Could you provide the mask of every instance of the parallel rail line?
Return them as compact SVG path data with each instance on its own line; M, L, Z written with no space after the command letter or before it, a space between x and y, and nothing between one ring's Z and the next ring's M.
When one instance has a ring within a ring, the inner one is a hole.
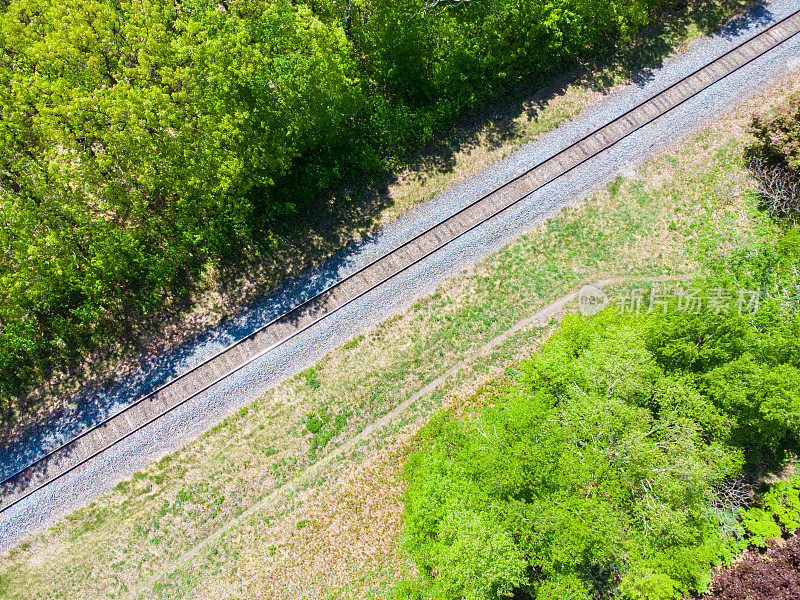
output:
M201 363L157 388L122 410L45 454L30 464L0 481L0 514L36 491L72 473L84 470L91 460L253 362L270 351L292 339L474 229L525 199L545 185L571 171L729 75L800 33L800 11L797 11L688 75L518 176L479 198L446 219L427 229L350 275L337 282Z

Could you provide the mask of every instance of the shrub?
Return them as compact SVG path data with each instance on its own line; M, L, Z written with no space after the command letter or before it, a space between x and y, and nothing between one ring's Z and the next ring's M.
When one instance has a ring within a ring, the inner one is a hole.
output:
M747 149L748 165L760 184L762 199L766 207L778 218L789 218L796 221L800 213L800 93L793 95L784 103L770 111L753 117L749 130L756 140Z
M795 533L800 527L800 477L796 477L789 481L780 481L774 484L764 498L764 506L766 510L774 514L780 524L787 533Z
M800 93L795 93L785 103L762 115L755 115L751 122L750 131L755 137L755 143L750 146L750 153L754 156L770 162L784 166L800 175Z
M762 205L777 219L788 219L796 224L800 213L800 175L788 169L783 165L771 163L759 158L751 158L746 163L758 182Z
M767 548L771 542L785 536L795 534L800 528L800 477L796 477L788 481L779 481L772 485L765 494L762 503L762 507L755 507L743 512L742 523L746 531L746 540L750 545L760 548Z
M795 537L784 544L771 543L767 554L763 556L756 551L747 552L735 565L721 571L714 582L710 592L704 597L708 600L793 600L800 597L800 537Z

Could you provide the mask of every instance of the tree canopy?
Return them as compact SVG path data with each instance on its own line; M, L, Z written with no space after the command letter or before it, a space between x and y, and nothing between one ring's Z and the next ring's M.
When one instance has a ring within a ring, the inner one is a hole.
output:
M633 599L668 600L709 586L712 566L741 549L746 528L755 544L798 528L798 503L794 486L766 497L765 511L744 514L745 507L725 500L725 484L743 477L743 470L777 465L800 448L800 317L795 309L796 300L777 293L785 287L797 288L797 271L787 270L785 278L775 278L761 310L754 314L626 314L610 309L592 318L569 317L537 354L522 363L512 389L478 414L457 419L444 413L425 428L419 449L405 465L408 482L403 543L420 569L425 598L481 600L511 596L546 599L619 597ZM790 244L769 250L779 264L800 265L800 245ZM768 252L761 256L744 253L749 266L742 279L759 279Z
M307 3L284 0L6 0L0 7L0 401L3 405L93 349L102 348L193 288L191 282L209 264L232 264L258 254L300 212L314 211L318 191L344 177L395 163L463 111L475 106L503 87L594 51L645 23L649 10L664 0L561 0L550 2L415 0L315 0Z

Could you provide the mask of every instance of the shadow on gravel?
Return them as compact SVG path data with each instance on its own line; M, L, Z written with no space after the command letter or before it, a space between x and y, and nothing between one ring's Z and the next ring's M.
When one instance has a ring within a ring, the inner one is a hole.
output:
M653 74L673 52L675 41L692 31L707 35L712 34L730 39L749 29L765 25L773 20L772 15L763 3L744 0L734 2L680 1L671 3L661 19L645 27L629 43L619 43L600 50L596 57L581 64L572 64L553 72L531 78L499 96L495 102L459 119L449 131L439 136L416 157L409 169L419 181L424 182L441 173L452 172L456 164L456 154L473 151L480 146L495 149L520 137L517 120L522 116L529 121L534 120L552 99L563 94L568 86L578 84L595 91L606 93L621 80L629 80L641 88L653 79ZM749 6L747 10L729 20L733 10L743 10ZM394 182L394 177L381 182L387 186Z
M315 213L297 221L294 231L276 244L286 250L268 252L246 271L257 283L244 294L236 291L236 282L242 282L241 268L222 276L223 312L231 315L212 328L205 321L181 322L181 341L170 343L168 331L175 328L175 320L166 326L163 320L154 322L148 332L129 343L137 352L129 354L130 371L118 380L110 368L88 380L92 383L75 393L62 393L63 407L25 430L0 429L0 480L89 427L105 419L166 382L312 296L353 270L355 259L362 265L368 257L375 257L383 234L376 229L382 212L392 204L387 189L400 175L383 173L361 181L345 183L325 195ZM549 101L562 93L573 83L606 93L621 77L643 87L672 52L671 42L691 30L732 38L748 29L769 23L773 18L763 4L740 1L734 2L689 1L671 3L660 19L639 33L626 47L619 45L605 49L599 58L529 80L500 96L492 105L459 119L448 133L439 136L412 159L407 171L421 182L456 168L456 154L475 150L480 145L496 148L521 137L516 123L520 116L532 121ZM730 12L749 6L748 10L722 26ZM260 297L258 301L246 303L248 297Z
M621 78L631 80L635 85L642 87L651 81L654 73L673 52L673 43L693 30L703 34L731 39L749 29L765 25L773 21L772 15L763 2L738 1L733 3L707 1L671 3L669 14L662 19L647 26L637 35L627 49L616 46L607 51L605 58L588 63L584 68L583 81L595 90L606 92ZM743 9L750 8L729 19L732 9Z

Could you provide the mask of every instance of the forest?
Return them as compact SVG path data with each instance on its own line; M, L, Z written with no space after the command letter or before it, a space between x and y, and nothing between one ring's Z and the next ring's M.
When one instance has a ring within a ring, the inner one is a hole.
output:
M0 412L8 419L20 397L58 373L139 330L139 325L186 297L209 264L231 269L265 252L304 215L313 212L320 191L337 182L396 165L462 114L515 83L593 55L645 25L664 0L557 0L537 3L503 0L313 0L306 2L246 0L1 0L0 11Z

